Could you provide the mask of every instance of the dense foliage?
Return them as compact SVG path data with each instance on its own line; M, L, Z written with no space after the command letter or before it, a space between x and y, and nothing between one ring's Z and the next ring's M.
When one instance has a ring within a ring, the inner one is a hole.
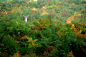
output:
M86 57L86 0L37 0L17 0L0 0L0 57ZM26 22L24 22L24 17L23 15L27 16L28 14L28 21Z

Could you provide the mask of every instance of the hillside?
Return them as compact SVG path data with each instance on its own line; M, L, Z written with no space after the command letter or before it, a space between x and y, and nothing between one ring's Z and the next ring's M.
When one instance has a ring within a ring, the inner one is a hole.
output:
M86 0L0 0L0 57L86 57ZM27 23L26 21L27 18Z

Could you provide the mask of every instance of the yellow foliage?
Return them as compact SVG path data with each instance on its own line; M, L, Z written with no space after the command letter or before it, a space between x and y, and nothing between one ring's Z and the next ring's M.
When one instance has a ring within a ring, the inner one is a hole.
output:
M73 31L75 31L76 28L75 27L73 23L70 29Z
M32 8L31 10L36 10L34 11L38 10L36 8Z
M77 12L75 10L74 16L77 16Z
M43 11L41 15L45 15L49 13L48 12L44 10Z
M28 42L32 42L32 38L27 38L28 40Z
M35 39L34 42L35 42L39 39Z
M33 40L33 39L28 37L28 42L31 42L29 44L29 48L36 46L40 45L36 43L35 43L38 39Z
M37 2L37 0L32 0L35 2Z
M74 24L73 23L70 29L76 33L77 35L80 34L81 34L82 30L79 30L79 31L76 29Z
M79 12L78 14L75 10L74 16L76 16L80 17L81 15Z
M47 8L43 6L42 9L46 9Z

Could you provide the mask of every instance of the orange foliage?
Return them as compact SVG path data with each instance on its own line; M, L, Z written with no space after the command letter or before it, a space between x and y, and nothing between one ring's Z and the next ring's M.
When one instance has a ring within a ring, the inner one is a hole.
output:
M11 13L13 13L13 10L10 10Z
M74 16L68 17L68 19L66 21L67 24L73 24L71 22L75 20L76 17L80 17L81 15L80 11L78 14L75 10Z
M8 56L8 53L4 52L2 52L4 53L0 52L2 54L5 56Z
M13 29L13 27L7 27L7 31L9 29Z
M14 54L12 57L20 57L19 51L18 51L15 53Z
M51 51L56 48L55 44L54 46L50 46L44 50L47 52Z
M85 6L86 4L82 4Z
M73 24L71 22L74 20L68 19L66 21L67 24Z
M67 57L73 57L73 52L72 51L68 53L70 54L67 55Z
M20 43L18 40L17 43Z
M7 3L9 3L8 0Z
M5 11L6 15L10 12L6 11Z

